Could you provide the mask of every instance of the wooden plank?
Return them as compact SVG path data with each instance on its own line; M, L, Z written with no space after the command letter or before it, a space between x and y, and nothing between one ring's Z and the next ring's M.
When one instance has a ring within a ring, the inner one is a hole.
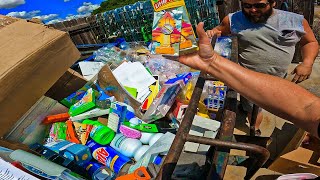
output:
M97 42L95 35L92 30L91 24L89 23L88 23L87 18L80 18L82 19L78 19L77 22L80 23L84 23L91 25L87 28L89 29L82 34L85 34L88 39L88 43L86 44L96 44Z
M77 36L81 38L82 42L81 44L88 44L90 43L90 39L88 37L85 32L84 33L82 29L81 31L78 32L73 34L75 36ZM69 22L72 26L76 26L77 25L82 23L80 23L75 19L70 20Z
M81 37L77 34L71 34L71 36L74 41L73 41L76 45L81 44L83 44L83 41ZM72 24L72 22L70 21L64 21L63 23L65 27L65 29L67 29L74 26L75 25L77 24Z
M90 26L90 24L88 23L84 23L82 24L78 24L67 28L64 30L69 32L70 33L74 33L72 32L77 31L83 29L91 27Z

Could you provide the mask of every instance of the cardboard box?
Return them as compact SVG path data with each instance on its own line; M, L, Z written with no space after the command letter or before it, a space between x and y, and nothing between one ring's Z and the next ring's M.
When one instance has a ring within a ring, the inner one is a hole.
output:
M319 158L319 152L316 152L300 147L295 150L283 155L274 161L269 168L271 170L277 171L277 172L285 174L298 173L312 173L317 175L320 176L320 165L317 161Z
M80 56L80 54L67 33L57 30L49 28L43 25L32 23L25 20L8 17L0 15L0 138L19 120L28 109L34 105L37 101L63 74Z
M60 101L67 97L71 94L75 92L84 86L87 82L88 81L82 77L79 73L69 68L59 79L45 94L45 96L49 97L55 100Z

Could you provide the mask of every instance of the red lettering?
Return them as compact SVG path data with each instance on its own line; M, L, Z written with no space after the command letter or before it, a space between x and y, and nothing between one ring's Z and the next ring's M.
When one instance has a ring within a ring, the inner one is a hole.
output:
M98 157L96 157L98 161L105 165L106 165L106 160L108 156L109 158L109 153L103 148L99 148L96 152L96 156Z

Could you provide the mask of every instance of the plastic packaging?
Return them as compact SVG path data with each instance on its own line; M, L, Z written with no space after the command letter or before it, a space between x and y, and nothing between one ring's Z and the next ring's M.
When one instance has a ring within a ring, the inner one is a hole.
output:
M46 144L45 147L46 147L58 153L63 154L63 156L71 160L71 161L75 160L75 161L78 165L82 165L90 161L92 158L89 148L86 146L79 144L72 143L67 141L61 141L54 142Z
M93 55L95 56L95 61L100 61L112 66L117 66L122 62L123 58L120 53L122 53L114 47L110 46L108 46L106 47L100 48L99 50L95 51Z
M162 133L158 133L153 136L151 138L149 142L150 147L151 146L159 139L165 134Z
M95 94L93 89L91 87L86 93L81 100L70 107L69 112L70 116L75 116L92 109L96 106L95 103Z
M127 157L117 152L116 150L109 146L102 146L92 140L87 141L87 145L90 149L92 153L93 158L95 159L112 170L112 171L116 173L116 174L120 172L120 171L124 166L126 164L130 162L130 159Z
M231 58L231 54L232 40L230 37L226 36L222 36L217 38L214 50L219 54L224 57L229 59Z
M139 140L125 137L123 134L116 134L116 135L112 141L110 145L113 148L122 154L130 158L134 156L137 151L142 145L142 144Z
M135 116L134 113L134 109L130 106L124 103L120 102L113 102L111 105L109 114L108 123L108 127L117 133L121 133L119 129L122 122L127 121L128 121Z
M190 71L190 67L184 65L178 62L166 59L161 56L156 56L152 58L144 65L148 68L149 68L152 73L152 74L160 76L159 77L160 85L161 85L169 79L177 77L176 76L176 74L180 74L185 72L189 72Z

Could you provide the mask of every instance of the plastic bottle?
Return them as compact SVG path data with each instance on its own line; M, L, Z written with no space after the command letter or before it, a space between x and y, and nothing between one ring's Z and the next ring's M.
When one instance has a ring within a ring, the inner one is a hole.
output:
M90 137L96 142L102 145L106 145L110 143L114 137L115 135L114 131L113 131L108 127L104 125L97 121L88 120L84 120L82 123L84 124L88 124L93 125L93 128L90 133Z
M142 143L137 139L128 138L126 137L122 134L116 134L116 135L112 141L110 145L113 148L117 151L126 156L132 158L136 152L142 145Z
M93 158L95 159L112 170L112 171L116 173L116 174L120 172L120 171L125 165L131 161L129 158L119 153L111 147L109 146L103 146L99 144L92 140L89 140L86 145L89 147L92 153Z
M115 179L115 173L107 167L102 165L102 164L95 162L90 162L86 164L85 163L84 167L88 173L92 178L94 180L111 180Z
M134 156L135 161L139 161L144 154L150 147L149 145L144 145L140 147L136 152Z
M153 136L157 134L155 133L150 133L142 132L142 134L139 140L144 144L149 144L150 141Z

